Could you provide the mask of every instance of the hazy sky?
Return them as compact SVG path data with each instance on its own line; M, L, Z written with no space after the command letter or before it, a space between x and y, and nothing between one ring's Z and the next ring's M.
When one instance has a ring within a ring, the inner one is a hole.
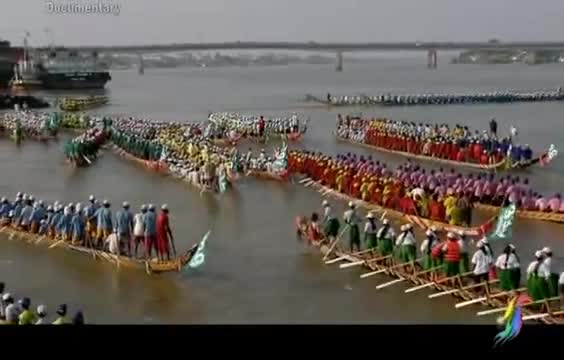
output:
M120 15L104 15L50 14L47 0L0 0L0 38L6 38L17 44L21 44L24 32L30 31L33 45L44 44L51 38L59 45L98 45L184 42L249 41L377 41L439 41L443 40L484 41L494 37L504 40L564 40L564 0L389 0L54 0L55 4L68 3L92 3L99 2L120 7ZM51 30L51 35L44 31L47 27Z

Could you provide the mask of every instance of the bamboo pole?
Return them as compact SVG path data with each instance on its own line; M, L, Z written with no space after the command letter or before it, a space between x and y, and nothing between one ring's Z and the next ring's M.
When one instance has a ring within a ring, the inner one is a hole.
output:
M499 278L494 280L481 282L481 283L469 285L461 288L458 288L445 291L429 295L428 298L431 298L430 299L439 297L471 289L487 285L491 285L499 282Z
M405 290L405 293L410 293L419 290L434 286L448 281L451 280L455 279L460 276L460 277L464 277L472 274L473 272L472 273L471 271L466 273L453 276L448 278L444 278L437 281L432 281L428 283L413 287Z
M471 305L477 303L485 301L491 298L495 298L510 294L513 292L519 292L527 290L527 289L528 288L525 287L514 290L512 290L500 292L495 294L474 299L462 302L455 304L455 308L460 308Z
M556 297L548 298L535 301L521 305L521 307L528 307L528 306L541 304L547 302L559 300L561 298L558 296ZM503 307L489 310L481 311L477 313L477 316L481 316L498 313L505 311L508 307L509 306L505 306Z

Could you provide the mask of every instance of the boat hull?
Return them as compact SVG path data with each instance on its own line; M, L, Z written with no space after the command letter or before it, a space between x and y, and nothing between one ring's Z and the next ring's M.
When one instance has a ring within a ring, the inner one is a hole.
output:
M10 239L16 239L27 242L31 244L47 246L51 249L57 247L91 256L94 259L104 260L113 264L120 268L132 268L144 270L148 274L156 274L170 272L180 272L188 263L197 250L198 244L195 244L189 249L174 259L167 261L160 261L155 259L149 260L136 259L124 256L119 256L103 251L73 244L59 240L55 240L45 236L38 235L15 229L2 223L0 227L0 233L8 235Z

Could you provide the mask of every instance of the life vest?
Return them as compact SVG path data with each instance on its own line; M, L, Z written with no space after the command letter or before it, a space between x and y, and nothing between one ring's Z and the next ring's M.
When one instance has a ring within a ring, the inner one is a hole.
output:
M460 246L457 241L453 241L449 240L446 245L445 262L456 262L460 260Z

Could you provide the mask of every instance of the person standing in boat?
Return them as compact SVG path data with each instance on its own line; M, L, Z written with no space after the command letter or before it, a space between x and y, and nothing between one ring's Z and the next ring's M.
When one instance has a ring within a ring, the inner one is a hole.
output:
M353 202L348 202L349 209L345 212L343 217L345 223L349 229L349 239L350 251L353 252L355 245L360 252L361 243L360 245L360 235L359 228L358 224L360 221L356 213L355 206Z
M71 220L72 234L72 244L84 244L85 236L86 220L82 210L82 206L79 202L76 205L76 210Z
M375 218L373 213L371 211L366 215L367 221L364 228L364 240L367 249L374 249L378 247L376 232L377 234L377 226Z
M546 278L548 291L547 296L554 297L558 296L558 281L559 277L557 273L552 272L553 267L552 264L552 256L553 258L552 250L548 247L543 247L542 251L544 258L543 264L548 275Z
M176 256L173 237L172 232L170 227L169 218L168 214L169 212L167 204L163 204L161 207L161 211L158 215L156 219L156 234L158 253L160 252L161 260L165 260L165 253L166 255L166 260L170 260L170 247L169 242L172 244L173 256Z
M474 254L472 258L473 271L473 276L475 283L489 282L489 277L490 267L493 261L493 260L488 251L484 242L481 239L477 244L478 249Z
M460 231L459 234L459 238L458 242L460 250L460 273L467 273L470 269L469 263L470 265L468 250L468 244L467 240L466 235L464 231Z
M145 257L148 261L151 257L153 248L159 257L159 251L156 242L156 220L155 207L152 203L148 207L148 212L144 216L144 225L145 247Z
M145 233L144 222L144 218L147 211L147 207L144 203L140 208L140 212L134 215L134 223L133 232L135 247L130 249L131 256L136 258L138 253L138 247L140 243L143 248L145 243L144 238Z
M456 235L452 232L447 232L447 242L443 245L442 251L444 254L443 259L445 266L445 272L447 277L452 277L458 275L460 270L460 260L461 256L460 245L456 237Z
M123 202L122 206L122 210L118 211L116 215L116 225L118 229L118 234L120 245L120 252L127 253L131 257L131 250L133 247L132 241L133 227L133 217L130 211L130 206L128 202Z
M112 214L110 208L110 204L108 200L104 200L101 207L96 211L95 216L97 220L97 238L99 246L102 247L104 240L108 238L108 236L112 233L113 225L112 218Z
M340 226L338 219L332 214L332 209L328 201L324 200L322 204L324 217L323 218L324 234L327 240L332 243L338 235L339 230Z
M497 129L498 125L494 117L490 121L489 126L491 135L496 139L497 139Z
M377 238L378 247L379 251L382 256L387 256L393 253L393 240L396 236L394 229L391 226L388 219L384 219L382 222L382 227L378 231L376 236Z
M318 220L319 222L319 216L318 214L314 212L311 216L309 224L307 226L307 238L309 245L317 245L322 239L322 234L320 230Z
M527 269L527 286L528 292L532 299L536 301L544 299L548 297L548 285L546 280L550 275L546 268L544 264L544 256L542 251L535 251L535 260L530 263Z
M495 263L495 266L499 273L500 286L503 291L507 291L517 289L520 283L520 266L519 259L512 244L508 244L504 249L502 254L498 257Z
M396 246L399 250L400 258L402 262L408 262L416 260L416 242L415 237L413 233L413 226L408 223L403 226L403 231L398 237L396 241Z
M428 270L434 267L432 252L433 247L437 244L438 240L434 232L430 229L428 229L425 234L426 234L426 238L422 243L420 249L423 259L423 266L424 270Z

